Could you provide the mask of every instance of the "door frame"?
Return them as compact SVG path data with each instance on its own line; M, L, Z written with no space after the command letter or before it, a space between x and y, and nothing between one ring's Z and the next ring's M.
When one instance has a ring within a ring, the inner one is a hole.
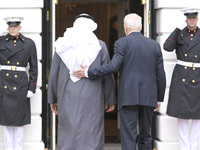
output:
M149 37L150 37L150 25L151 21L150 18L151 14L150 7L151 6L149 2L151 0L146 0L146 5L144 2L144 16L143 20L144 24L143 22L144 26L144 36Z
M118 21L119 26L118 33L118 38L123 37L124 35L123 22L123 18L126 14L130 13L130 7L129 9L130 0L106 0L107 3L108 1L115 2L121 2L121 6L118 13ZM55 11L56 13L55 7L58 2L59 1L58 0L50 0L50 37L51 45L50 43L51 51L51 56L49 57L53 56L54 52L55 33L55 15L56 17ZM151 28L152 24L151 17L151 4L152 6L151 0L146 0L146 2L144 5L144 15L143 19L144 23L144 35L147 37L151 37ZM49 131L50 139L50 147L48 147L52 150L56 150L56 115L50 111L50 127ZM73 0L73 2L81 2L86 1L90 2L92 0L77 0L75 1ZM119 112L118 115L118 127L120 130L119 116ZM70 0L59 0L60 1L63 1L70 2ZM99 0L99 2L103 2L105 1ZM98 2L98 0L95 0L95 2Z
M56 13L55 7L58 2L58 0L50 0L51 2L51 14L50 12L51 16L51 32L50 30L51 36L51 49L52 47L51 52L51 59L55 51L54 47L55 41L55 35L56 37L55 32L56 28L54 27L56 27L56 23L55 22L56 18L55 15L56 17L55 11ZM50 150L56 150L56 115L50 110L51 117L50 120Z
M43 0L44 4L44 6L42 10L42 34L41 32L42 40L42 61L41 59L42 67L42 88L41 86L42 94L42 115L41 113L42 121L42 141L43 141L45 145L45 149L49 149L51 141L50 136L50 127L51 129L50 123L50 119L51 119L50 115L51 115L49 107L47 93L48 83L48 76L50 67L51 55L52 57L51 53L52 45L51 47L52 39L51 40L52 35L51 32L52 20L50 12L52 12L51 9L51 4L52 0Z

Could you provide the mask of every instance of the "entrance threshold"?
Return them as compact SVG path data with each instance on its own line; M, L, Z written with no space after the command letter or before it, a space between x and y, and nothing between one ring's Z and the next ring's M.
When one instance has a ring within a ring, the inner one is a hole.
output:
M104 145L104 150L121 150L121 143L107 143L105 144Z

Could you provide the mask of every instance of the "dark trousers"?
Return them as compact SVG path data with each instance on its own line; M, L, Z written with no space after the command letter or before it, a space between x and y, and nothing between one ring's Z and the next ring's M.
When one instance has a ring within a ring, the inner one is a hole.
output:
M153 112L154 108L149 106L141 106L137 105L135 106L126 106L121 109L120 110L120 126L121 138L121 142L122 150L136 150L136 146L137 130L137 120L138 122L139 127L138 146L138 150L152 150L152 142L151 131Z

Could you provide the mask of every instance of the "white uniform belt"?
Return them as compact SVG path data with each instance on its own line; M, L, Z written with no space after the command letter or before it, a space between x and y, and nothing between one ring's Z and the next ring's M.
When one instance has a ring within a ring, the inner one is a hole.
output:
M187 62L179 60L177 60L177 64L184 66L191 67L200 67L200 63Z
M26 71L26 67L13 66L5 65L0 65L0 70L5 70L18 71Z

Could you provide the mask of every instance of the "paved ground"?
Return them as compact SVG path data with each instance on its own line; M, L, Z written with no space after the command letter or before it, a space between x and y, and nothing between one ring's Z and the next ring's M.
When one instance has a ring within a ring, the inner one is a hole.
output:
M119 143L115 144L117 143L106 143L104 147L104 150L121 150L121 144Z
M119 143L115 144L117 143L106 143L104 146L104 150L121 150L121 144ZM45 150L47 150L46 148ZM56 150L58 150L57 148Z

